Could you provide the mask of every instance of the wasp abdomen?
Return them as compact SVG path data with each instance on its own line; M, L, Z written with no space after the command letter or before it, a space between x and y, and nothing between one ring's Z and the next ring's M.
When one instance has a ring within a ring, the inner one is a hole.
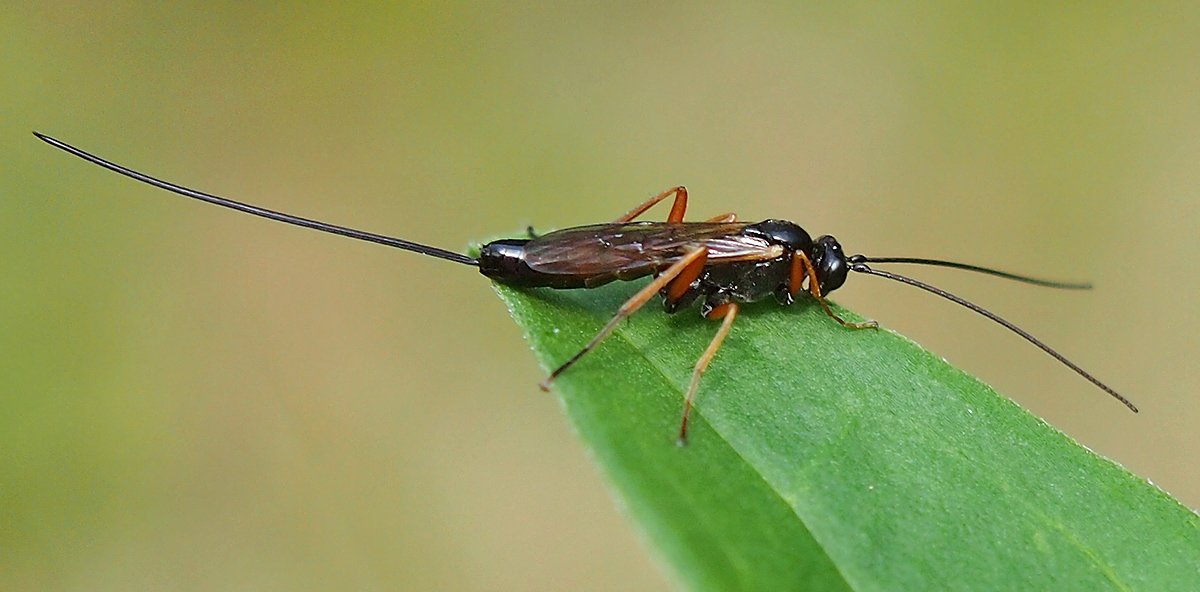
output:
M530 287L547 287L565 289L589 287L585 277L560 274L549 274L537 271L530 267L526 259L526 246L530 239L503 239L482 245L478 259L479 269L482 274L494 280L505 284Z

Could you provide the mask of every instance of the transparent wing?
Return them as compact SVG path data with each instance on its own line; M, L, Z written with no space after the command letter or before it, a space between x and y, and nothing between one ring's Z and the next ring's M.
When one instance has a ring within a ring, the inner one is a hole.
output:
M771 245L763 239L741 235L749 223L687 223L640 222L635 223L590 225L559 230L534 239L525 246L525 260L532 269L541 273L588 276L609 275L624 278L635 277L660 271L695 247L702 245L709 249L709 262L769 260L781 254L779 247Z

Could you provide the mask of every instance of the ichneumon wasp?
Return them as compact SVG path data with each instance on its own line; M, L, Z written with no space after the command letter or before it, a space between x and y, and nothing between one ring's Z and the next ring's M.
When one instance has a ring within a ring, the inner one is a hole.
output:
M840 318L825 301L825 295L842 286L851 271L886 278L916 287L970 309L1007 328L1039 348L1135 412L1137 407L1122 395L1026 331L974 303L916 279L871 267L873 263L902 263L938 266L977 272L1041 286L1066 289L1088 289L1091 285L1048 281L968 264L925 258L846 256L839 242L828 234L814 239L797 224L776 218L748 224L731 212L700 222L684 222L688 193L681 185L657 194L612 222L568 228L529 238L497 240L483 245L477 258L431 246L282 213L180 186L122 166L35 131L37 138L85 160L134 179L174 193L273 220L394 247L478 268L484 276L509 285L563 289L593 288L613 281L653 276L652 280L625 302L607 324L575 354L552 371L540 386L547 391L554 379L602 342L621 322L659 294L668 313L674 313L700 300L703 317L722 322L711 342L696 363L686 392L678 442L686 442L688 421L702 374L731 330L741 305L773 297L786 306L802 293L810 295L833 320L850 329L877 328L877 322L853 323ZM666 222L634 221L645 212L668 198L674 198Z

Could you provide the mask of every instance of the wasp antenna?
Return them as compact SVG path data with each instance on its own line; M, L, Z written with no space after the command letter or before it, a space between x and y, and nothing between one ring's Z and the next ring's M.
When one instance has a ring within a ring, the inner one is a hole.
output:
M962 263L935 259L902 257L868 257L864 255L854 255L847 260L852 264L859 263L895 263L914 264L945 267L982 273L994 276L1040 286L1062 289L1087 290L1093 287L1090 283L1061 282L1030 277L985 267Z
M862 259L852 258L851 270L857 272L883 277L919 288L956 303L988 318L1017 334L1119 401L1136 414L1139 410L1131 401L1029 333L1012 323L982 307L944 290L906 276L873 269L864 263Z
M477 267L479 262L471 257L450 251L397 238L335 225L271 210L177 185L128 168L97 156L57 139L35 131L33 135L49 144L94 164L147 184L184 196L269 219L294 225L384 245Z

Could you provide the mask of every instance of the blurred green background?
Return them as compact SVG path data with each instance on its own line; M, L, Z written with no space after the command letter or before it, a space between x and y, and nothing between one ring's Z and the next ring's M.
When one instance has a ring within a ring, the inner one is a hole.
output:
M0 590L343 589L563 590L660 589L670 585L613 503L552 398L536 390L541 372L486 282L468 269L372 245L273 224L171 196L78 161L33 139L35 128L166 179L290 212L457 249L499 234L609 220L653 192L688 184L694 218L734 210L744 218L788 217L816 234L835 233L851 251L883 255L942 256L1052 277L1094 280L1094 293L1054 292L938 269L917 272L1024 325L1134 399L1144 411L1136 416L997 326L903 286L860 276L836 299L939 352L1068 433L1195 506L1200 502L1196 343L1200 207L1200 10L1190 3L1051 7L1034 2L984 6L949 4L775 6L441 4L364 8L195 3L6 4L0 19L0 243Z

